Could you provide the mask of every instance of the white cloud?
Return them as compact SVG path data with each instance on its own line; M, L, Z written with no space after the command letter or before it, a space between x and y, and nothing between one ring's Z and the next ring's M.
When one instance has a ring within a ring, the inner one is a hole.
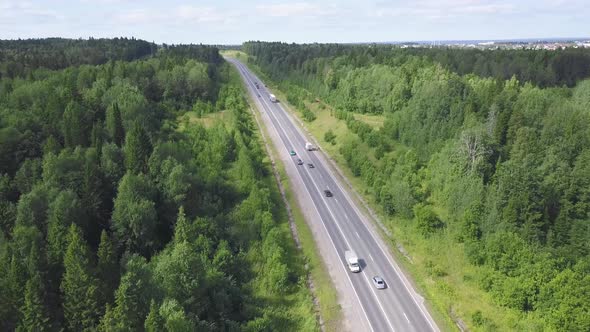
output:
M63 16L52 10L41 7L34 3L29 1L14 1L2 0L0 3L0 24L20 22L24 22L28 23L29 20L34 21L36 23L44 23L62 20Z
M422 0L413 2L409 5L397 6L393 6L382 3L369 11L368 15L374 17L395 17L404 16L408 17L439 18L451 18L469 15L491 15L510 14L516 12L516 7L512 4L501 1L489 0Z
M317 5L306 2L297 2L295 3L269 4L267 5L259 5L256 7L259 14L264 16L281 17L306 16L314 16L323 15L327 12Z
M164 11L146 10L147 9L132 10L116 14L114 18L117 23L126 24L149 24L153 23L174 25L185 24L189 25L200 24L226 24L235 20L241 14L235 11L223 11L217 8L211 7L201 7L186 5L182 5Z

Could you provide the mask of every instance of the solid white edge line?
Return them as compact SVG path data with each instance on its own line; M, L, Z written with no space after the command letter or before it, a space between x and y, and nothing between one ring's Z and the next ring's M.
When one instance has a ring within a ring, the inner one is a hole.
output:
M349 273L344 264L337 264L342 267L356 296L362 310L365 316L366 320L370 327L371 331L375 331L373 327L366 311L350 277ZM318 210L316 203L308 191L309 197L313 204L315 210L318 215L322 221L322 224L328 236L338 258L340 258L338 249L336 247L332 237L326 227L325 222ZM305 184L301 175L296 169L296 172L300 178L301 182ZM280 140L280 135L278 134L278 130L273 123L273 128L279 137ZM243 77L249 81L252 81L245 76L248 76L244 74ZM269 108L268 103L266 106ZM270 110L268 113L272 113Z
M423 302L419 303L415 296L416 292L409 284L408 280L398 267L396 264L394 264L389 256L383 248L378 240L371 227L368 226L364 216L352 201L348 194L348 192L343 189L339 182L337 177L335 176L330 167L323 166L331 175L337 185L349 203L355 211L368 232L374 240L379 248L385 256L387 260L394 269L394 270L402 282L408 293L421 312L431 328L435 331L439 331L433 324L433 320L429 313L425 312L423 306ZM301 130L294 120L292 120L291 114L283 109L286 116L294 125L293 126L304 139L308 139L306 136ZM322 160L318 158L320 163L324 164ZM277 105L282 109L282 105Z
M336 184L344 195L348 202L356 212L361 221L384 255L402 282L408 293L419 309L433 331L439 331L439 329L434 327L431 315L425 312L422 306L415 297L416 291L408 285L407 279L403 273L399 269L397 265L393 263L390 257L382 247L371 227L369 227L366 223L364 215L359 210L356 205L352 203L352 199L349 197L348 192L343 189L337 178L329 167L321 165L330 173ZM293 124L295 128L304 139L306 137L292 118L289 112L283 110L288 118ZM322 160L318 158L320 163L324 164ZM283 108L280 104L279 107ZM323 151L319 152L323 154Z
M368 286L373 294L388 324L393 332L395 330L377 295L375 291L371 285L371 283L364 270L361 271L361 272L367 282ZM338 222L325 198L320 195L321 199L323 200L325 205L333 220L340 232L349 249L352 249L352 246L350 244ZM313 179L309 171L309 169L305 168L305 172L308 173L312 183L317 190L321 192L319 188ZM287 141L293 146L295 146L287 134L284 128L281 127L285 134ZM273 116L280 127L280 122L274 113ZM263 101L269 109L271 108L266 101ZM273 113L272 111L268 113ZM314 204L316 204L315 202L314 200ZM321 214L320 217L321 219ZM362 307L362 302L361 305ZM319 211L318 212L319 215Z

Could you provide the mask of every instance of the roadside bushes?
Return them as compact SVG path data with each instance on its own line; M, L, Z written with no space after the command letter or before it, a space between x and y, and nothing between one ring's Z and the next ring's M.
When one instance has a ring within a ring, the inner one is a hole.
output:
M431 206L420 203L415 205L413 209L416 221L416 225L422 235L428 237L438 229L443 228L444 224L433 210Z
M334 145L336 144L336 136L332 130L331 129L327 131L326 131L324 135L324 139L325 141Z

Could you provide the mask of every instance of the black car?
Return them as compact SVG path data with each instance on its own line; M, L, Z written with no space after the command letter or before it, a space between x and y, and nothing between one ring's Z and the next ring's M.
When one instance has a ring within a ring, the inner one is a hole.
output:
M303 161L300 159L298 159L297 162L298 165L303 165Z
M326 197L332 197L333 195L331 191L327 189L323 191L325 192L324 193Z
M314 168L315 167L312 163L308 163L308 167L310 168Z

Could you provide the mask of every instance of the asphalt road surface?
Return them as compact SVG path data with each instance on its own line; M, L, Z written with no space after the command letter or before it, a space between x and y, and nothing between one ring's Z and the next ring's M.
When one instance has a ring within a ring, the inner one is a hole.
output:
M309 141L279 101L274 103L269 100L270 92L260 80L243 64L235 59L226 59L236 66L247 86L249 91L255 100L260 112L267 114L282 143L282 147L279 151L291 159L313 203L313 208L317 210L320 220L306 221L321 223L327 232L334 251L339 261L330 263L341 265L340 273L347 274L348 292L352 292L361 309L358 317L345 317L349 320L366 320L360 326L369 331L439 331L438 327L428 312L421 297L414 290L393 259L383 241L372 226L368 225L369 221L361 212L327 164L325 157L321 156L322 151L305 151L305 144ZM348 270L344 256L345 250L354 250L359 257L362 269L360 273L353 273ZM377 289L372 280L372 276L381 276L388 286L384 289ZM327 189L333 193L333 197L327 197L323 192ZM304 165L296 165L299 158L303 160ZM288 156L291 150L296 152L296 156ZM308 163L312 163L315 168L309 168Z

